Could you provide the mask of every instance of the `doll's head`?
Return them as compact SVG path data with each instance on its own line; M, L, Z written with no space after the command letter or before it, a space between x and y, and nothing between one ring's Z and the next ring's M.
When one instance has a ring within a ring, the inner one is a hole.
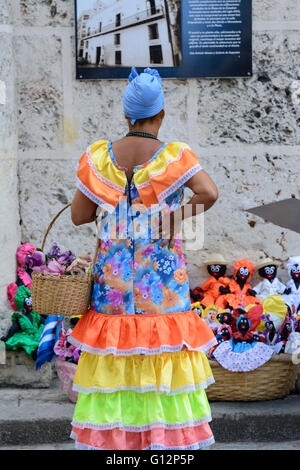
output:
M240 284L245 284L246 282L250 282L252 278L254 270L253 264L247 259L242 259L237 261L234 265L234 279Z
M218 313L216 317L219 322L219 323L223 324L230 325L233 323L234 319L233 315L229 312L225 311L226 312Z
M30 297L26 297L24 300L24 308L26 311L28 313L32 311L32 300L31 295Z
M32 311L32 303L31 294L30 290L26 287L24 286L20 286L17 290L14 300L17 311L29 313Z
M216 264L210 264L212 265L207 265L207 269L209 274L217 279L218 279L221 277L225 276L227 267L226 265Z
M237 328L240 333L244 336L250 328L251 326L251 322L248 318L241 314L237 320Z
M218 330L218 334L220 334L224 340L225 341L227 341L231 339L232 335L232 331L230 327L228 326L223 326Z
M266 258L262 260L255 266L255 268L258 272L259 276L270 281L271 282L276 278L277 274L278 263L270 258Z
M271 281L276 278L277 274L277 266L275 265L268 265L259 269L258 272L260 276L261 277L270 281Z
M293 256L295 257L290 257L287 263L286 267L287 267L290 278L294 280L296 284L299 284L300 282L300 256Z
M210 256L204 263L206 265L208 273L215 278L218 279L223 276L225 276L227 267L227 262L221 254L215 253Z

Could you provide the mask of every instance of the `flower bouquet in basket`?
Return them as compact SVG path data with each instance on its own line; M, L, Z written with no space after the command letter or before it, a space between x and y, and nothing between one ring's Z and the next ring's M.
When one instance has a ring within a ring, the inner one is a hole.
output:
M70 251L61 254L60 248L54 243L50 252L45 255L44 248L49 231L57 219L71 205L68 204L54 217L49 226L44 237L41 248L32 258L32 297L33 307L36 312L43 315L70 316L82 315L88 311L93 282L93 267L96 261L99 242L98 236L96 249L93 261L87 256L81 256L76 259L74 254Z
M92 284L92 260L90 256L86 255L82 255L76 258L71 250L62 253L60 248L55 242L48 253L39 250L32 254L27 256L27 264L32 271L32 296L34 308L36 312L44 315L63 315L68 316L85 314L88 309Z

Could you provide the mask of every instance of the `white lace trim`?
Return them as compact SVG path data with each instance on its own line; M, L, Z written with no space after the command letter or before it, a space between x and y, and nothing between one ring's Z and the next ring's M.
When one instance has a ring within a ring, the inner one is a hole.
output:
M91 158L91 155L90 148L89 148L86 153L87 153L88 161L90 167L95 175L100 181L114 189L123 193L125 192L125 188L114 183L109 180L100 174L96 168L95 164L94 163Z
M96 204L99 206L103 207L107 212L111 213L115 211L115 207L111 205L106 202L98 196L97 196L93 193L81 182L79 178L77 178L77 188L91 200Z
M188 446L166 447L160 444L152 444L149 446L140 450L144 451L151 450L200 450L201 448L210 446L215 443L214 437L197 442ZM75 432L71 432L70 438L76 441L75 444L75 448L78 450L98 450L111 451L112 449L101 448L87 445L88 444L83 444L77 441L77 435Z
M155 172L149 173L149 180L141 184L136 186L138 190L146 187L150 185L151 183L151 178L154 178L164 173L169 165L175 162L180 160L182 156L184 150L189 149L191 148L187 146L188 147L182 147L180 150L179 154L175 158L171 157L166 161L166 165L162 170Z
M95 348L81 342L72 336L68 336L68 341L73 345L77 347L82 350L95 355L101 355L105 356L111 354L118 356L127 356L136 354L155 355L160 354L166 352L177 352L181 351L184 345L189 351L201 351L207 354L211 348L213 346L217 344L215 337L207 343L198 348L193 348L184 341L180 344L175 346L165 345L160 346L160 348L153 349L140 347L134 348L127 350L121 350L114 347L102 349Z
M87 388L73 383L73 391L75 391L87 395L95 393L113 393L121 391L134 391L138 393L156 392L158 394L165 394L165 393L169 396L178 395L184 393L191 393L208 388L211 384L212 385L215 381L212 375L205 381L201 383L197 384L189 384L173 390L168 386L164 384L160 384L159 389L155 384L147 386L140 387L132 386L123 386L110 389L98 387L91 387Z
M201 165L197 164L189 170L177 180L169 187L164 191L157 196L159 202L165 201L164 200L178 189L187 181L198 172L202 169Z
M123 425L121 421L117 421L113 423L107 423L99 424L88 422L81 422L73 420L71 424L72 426L81 430L87 428L87 429L98 430L112 430L117 428L122 431L131 432L139 432L148 431L157 428L161 428L170 430L174 430L181 429L189 427L196 427L201 425L206 424L212 421L211 414L205 417L198 420L188 421L180 423L168 423L161 421L152 422L148 424L140 426L131 426Z

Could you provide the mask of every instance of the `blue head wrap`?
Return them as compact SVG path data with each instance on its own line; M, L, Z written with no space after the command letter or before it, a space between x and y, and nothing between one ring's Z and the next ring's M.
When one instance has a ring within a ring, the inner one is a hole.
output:
M131 119L131 124L134 125L137 119L142 119L154 116L160 112L164 107L164 96L162 88L162 80L157 70L155 69L146 68L143 73L139 75L133 66L129 79L129 83L123 96L123 102L124 112L127 117Z

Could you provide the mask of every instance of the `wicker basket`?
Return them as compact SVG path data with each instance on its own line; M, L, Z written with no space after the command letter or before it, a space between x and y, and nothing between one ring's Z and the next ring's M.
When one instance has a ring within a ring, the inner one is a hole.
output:
M207 389L207 396L210 401L258 401L282 398L288 395L293 389L299 373L299 365L295 365L292 361L292 355L288 354L275 355L266 363L253 371L247 372L232 372L225 369L215 360L209 362L216 382Z
M33 310L37 313L43 315L71 316L76 315L82 315L86 313L89 307L91 293L93 282L93 268L96 261L99 243L99 237L97 237L97 245L93 262L89 270L86 274L81 276L61 275L38 273L33 273L32 278L32 298ZM41 249L44 250L45 243L49 232L54 223L57 219L70 205L70 203L59 212L51 222L44 237Z

